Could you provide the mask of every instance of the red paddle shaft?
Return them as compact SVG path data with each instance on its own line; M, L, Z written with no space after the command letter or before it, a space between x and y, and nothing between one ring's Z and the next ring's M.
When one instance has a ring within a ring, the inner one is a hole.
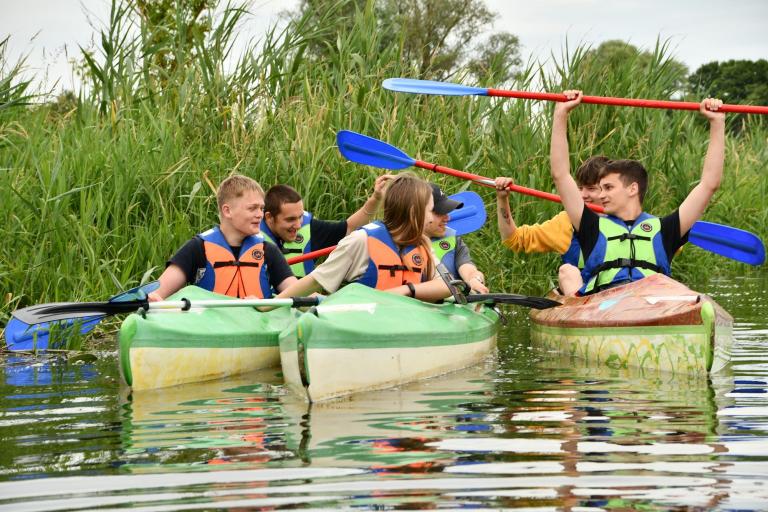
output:
M589 96L584 95L582 102L586 103L619 106L624 106L699 111L699 103L691 102L660 100L630 99L613 97ZM554 93L543 93L496 89L488 88L487 96L505 97L562 102L569 101L564 94ZM758 106L723 104L717 112L755 114L768 114L768 106Z
M437 165L418 160L413 165L424 169L465 179L470 180L490 188L495 188L495 182L491 179L463 171ZM509 190L523 194L548 200L554 202L562 203L560 196L554 194L512 184L508 188ZM592 210L598 213L604 213L603 207L595 204L586 205Z

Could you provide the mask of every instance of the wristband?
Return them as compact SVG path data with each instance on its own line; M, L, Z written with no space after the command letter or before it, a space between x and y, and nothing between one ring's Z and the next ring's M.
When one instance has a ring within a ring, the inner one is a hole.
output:
M413 298L415 298L415 294L416 292L415 287L412 282L407 282L406 285L409 291L409 296Z

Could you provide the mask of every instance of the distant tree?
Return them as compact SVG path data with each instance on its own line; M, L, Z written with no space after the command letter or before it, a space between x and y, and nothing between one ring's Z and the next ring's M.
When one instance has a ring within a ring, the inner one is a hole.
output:
M640 71L649 70L654 63L658 63L659 54L648 51L642 51L630 43L620 40L610 40L604 42L597 48L588 52L585 57L588 63L598 69L605 70L615 69L629 61L635 60ZM672 93L684 90L688 71L687 67L681 62L671 59L664 59L663 64L666 68L664 75L670 82L669 92Z
M717 97L728 103L763 105L768 105L768 60L762 59L756 61L744 60L730 60L723 62L712 62L702 65L688 77L689 92L696 97Z
M402 48L402 58L416 69L419 76L423 78L444 79L462 69L467 69L479 79L491 73L500 81L508 79L520 63L519 42L516 36L506 32L494 33L484 41L478 43L479 36L486 32L498 15L488 9L483 0L301 0L298 10L287 14L293 20L304 19L308 30L316 35L308 51L318 56L324 56L326 52L333 51L338 34L351 29L354 23L355 13L367 9L372 9L378 23L380 44L382 48L396 45Z

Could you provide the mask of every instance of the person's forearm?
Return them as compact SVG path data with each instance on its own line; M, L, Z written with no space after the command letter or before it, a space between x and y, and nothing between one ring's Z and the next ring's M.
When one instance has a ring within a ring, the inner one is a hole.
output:
M292 284L283 290L276 296L277 298L294 297L302 297L310 295L313 293L322 291L322 287L317 282L310 273L310 275L305 276Z
M559 188L559 183L566 178L570 177L569 148L567 137L567 133L568 113L556 108L552 123L552 127L550 157L551 171L555 185Z
M373 219L378 209L380 202L381 201L374 196L370 196L361 208L350 216L347 220L347 234L368 223Z
M725 154L725 123L721 120L714 120L710 122L710 135L708 147L703 166L702 173L701 183L705 186L713 193L719 188L722 178Z
M499 233L502 241L503 241L511 237L515 232L517 228L512 215L510 206L508 196L504 197L503 198L497 195L497 221Z
M174 264L170 264L158 279L159 285L158 289L154 291L153 295L162 299L166 298L180 289L187 283L186 275L180 267Z
M434 302L452 295L446 284L439 277L426 282L418 283L414 284L415 293L413 297L426 302ZM386 290L387 292L399 295L410 296L410 291L406 284Z

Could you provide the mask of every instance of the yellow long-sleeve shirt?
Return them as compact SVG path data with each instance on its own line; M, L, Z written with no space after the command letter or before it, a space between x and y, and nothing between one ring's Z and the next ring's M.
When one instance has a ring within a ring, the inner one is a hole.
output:
M562 255L567 251L570 245L573 233L573 227L566 212L562 211L552 218L542 223L518 226L512 235L501 243L512 251L529 253L536 252L555 252Z

